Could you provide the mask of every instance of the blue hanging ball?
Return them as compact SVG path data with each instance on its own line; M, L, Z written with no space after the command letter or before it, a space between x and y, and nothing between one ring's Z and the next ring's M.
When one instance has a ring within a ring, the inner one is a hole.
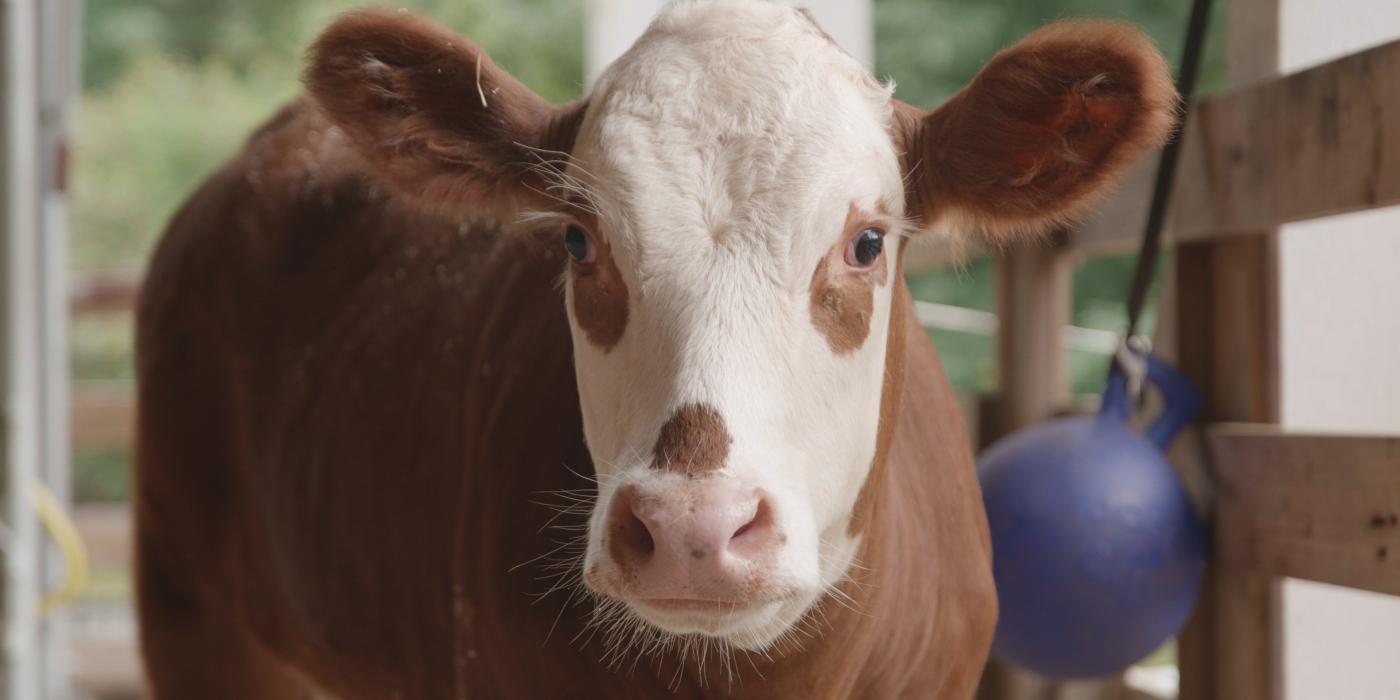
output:
M992 536L995 579L1001 610L993 647L997 657L1053 678L1086 678L1115 674L1154 651L1185 624L1194 606L1203 577L1206 555L1206 532L1179 479L1162 452L1195 410L1196 393L1172 370L1149 358L1149 378L1165 391L1167 408L1145 436L1130 427L1122 375L1114 375L1099 415L1060 419L1015 433L986 451L978 466Z

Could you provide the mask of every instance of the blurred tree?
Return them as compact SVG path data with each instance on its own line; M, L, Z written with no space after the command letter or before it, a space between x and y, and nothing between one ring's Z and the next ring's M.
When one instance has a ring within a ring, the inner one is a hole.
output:
M203 176L233 153L252 128L297 92L304 48L338 14L363 4L349 0L109 0L89 3L85 37L85 88L76 143L73 258L78 270L139 269L166 219ZM494 59L545 96L558 102L576 98L582 91L582 0L415 0L406 4L464 33L486 47Z
M941 103L968 82L993 54L1040 26L1058 20L1085 17L1120 19L1138 24L1157 41L1171 65L1177 64L1191 3L1172 0L873 0L876 34L875 53L876 73L896 80L901 100L928 108ZM1207 93L1225 86L1224 43L1224 3L1215 3L1211 31L1201 85Z
M103 90L125 74L135 57L154 50L177 62L196 64L219 63L243 74L264 68L274 61L284 61L296 69L306 44L337 14L374 3L336 0L105 0L88 4L84 52L84 83L88 90ZM582 0L407 0L401 7L429 15L477 40L501 63L548 97L561 100L578 96L582 85Z

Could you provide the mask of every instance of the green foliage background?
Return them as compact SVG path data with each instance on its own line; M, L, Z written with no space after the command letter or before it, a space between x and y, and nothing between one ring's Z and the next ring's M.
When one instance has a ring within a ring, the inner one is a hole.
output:
M345 0L99 0L87 4L84 55L84 89L76 141L73 264L78 271L139 270L167 218L203 177L235 152L250 130L298 91L303 49L335 15L364 4ZM582 5L576 0L417 0L408 5L482 41L495 59L546 97L564 101L582 91Z
M365 3L347 0L93 0L87 3L84 33L84 86L75 141L72 264L77 275L139 271L166 220L199 181L235 152L251 129L297 92L303 50L334 15ZM1189 4L1181 0L874 0L877 75L896 80L902 100L931 107L952 95L997 50L1047 21L1080 16L1116 17L1139 23L1154 36L1175 64ZM578 96L583 90L583 0L399 0L406 9L425 13L475 39L503 66L547 98L561 102ZM130 317L121 314L75 320L73 366L77 381L131 381ZM1075 281L1075 324L1120 331L1130 260L1098 260L1085 266ZM991 310L994 266L978 261L962 269L925 274L910 281L917 298ZM993 339L936 330L935 337L955 385L985 392L995 387ZM110 450L79 456L78 474L92 474L90 490L79 483L79 495L98 498L120 497L124 489L105 474L125 460ZM1106 359L1077 353L1072 358L1076 391L1098 391ZM1222 24L1216 18L1204 85L1209 91L1223 85Z

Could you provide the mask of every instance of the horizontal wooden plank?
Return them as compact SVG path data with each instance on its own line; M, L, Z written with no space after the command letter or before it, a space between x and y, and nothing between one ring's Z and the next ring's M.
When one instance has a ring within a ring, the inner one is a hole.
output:
M132 562L133 543L132 530L132 516L128 503L77 503L72 506L73 521L86 547L93 570L99 572L120 572L129 570Z
M1274 81L1204 101L1194 112L1183 146L1182 172L1176 183L1173 230L1176 240L1191 240L1224 233L1241 233L1272 228L1284 223L1400 203L1400 42L1394 42Z
M134 308L139 295L140 283L139 277L128 275L105 275L82 279L75 285L70 297L70 313L75 315L113 311L129 310Z
M1154 180L1161 155L1159 151L1145 156L1130 168L1113 194L1082 218L1080 222L1070 230L1070 245L1083 252L1098 255L1128 254L1134 252L1140 244L1146 222ZM1172 218L1169 212L1165 232L1169 237Z
M1172 240L1183 242L1270 230L1289 222L1400 204L1400 42L1393 42L1300 72L1202 100L1192 111L1185 133L1167 230ZM1127 251L1139 240L1149 203L1155 157L1131 172L1121 193L1077 231L1073 243L1089 252Z
M135 410L135 400L131 387L99 385L80 385L76 387L71 400L71 439L74 450L114 449L127 447L131 444L134 432Z
M1271 575L1300 578L1400 596L1400 437L1283 434L1276 426L1219 424L1208 430L1211 458L1217 479L1215 556L1224 564Z
M955 267L971 260L989 255L987 251L975 245L957 246L953 245L949 234L938 232L914 237L904 254L903 265L906 274L916 274L936 269Z
M931 330L953 331L991 337L999 333L1000 321L996 313L965 307L915 300L915 311L920 324ZM1121 341L1119 335L1112 331L1088 327L1068 325L1063 328L1063 345L1072 350L1101 354L1113 354Z

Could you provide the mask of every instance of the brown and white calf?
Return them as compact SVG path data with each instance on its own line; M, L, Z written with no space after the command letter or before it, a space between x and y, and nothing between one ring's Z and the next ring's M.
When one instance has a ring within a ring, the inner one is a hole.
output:
M140 310L139 601L146 666L157 698L391 698L735 696L756 697L968 697L985 659L996 616L988 537L971 455L953 397L901 277L901 251L914 235L982 236L995 244L1069 219L1171 128L1175 99L1164 64L1148 38L1121 24L1088 22L1051 25L997 56L967 89L930 114L901 103L796 8L753 0L675 3L577 104L551 106L501 70L467 39L403 12L362 12L339 19L312 48L303 97L254 134L243 153L204 184L174 219L152 263Z

